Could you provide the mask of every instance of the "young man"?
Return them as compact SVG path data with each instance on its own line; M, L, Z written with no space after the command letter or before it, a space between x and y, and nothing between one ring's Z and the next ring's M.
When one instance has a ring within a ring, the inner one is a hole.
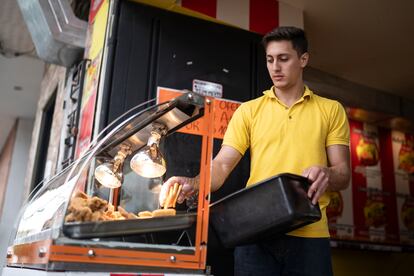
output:
M322 220L293 231L277 239L235 248L235 275L332 275L329 238L326 214L326 208L329 203L329 197L325 192L342 190L348 186L350 178L349 127L344 109L338 102L315 95L303 82L303 70L308 63L307 40L303 30L293 27L279 27L264 36L263 42L266 52L267 68L274 85L259 98L243 103L233 115L224 138L222 147L213 162L212 191L219 189L247 149L251 151L251 170L247 186L277 174L286 172L303 175L309 179L312 183L309 189L308 196L314 204L319 203L322 213ZM198 188L198 178L172 177L163 186L160 196L161 205L165 200L166 192L173 183L177 182L184 186L179 197L179 202L192 195Z

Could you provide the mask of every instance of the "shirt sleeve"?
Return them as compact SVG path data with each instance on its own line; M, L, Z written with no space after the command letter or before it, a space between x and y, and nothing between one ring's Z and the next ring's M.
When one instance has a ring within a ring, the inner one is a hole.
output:
M329 128L328 135L326 141L326 147L333 145L345 145L349 146L350 142L350 134L349 125L346 113L343 107L339 102L335 102L335 104L330 113Z
M230 121L225 134L222 145L226 145L232 147L238 151L243 155L250 145L250 126L251 118L249 115L248 109L246 105L242 103L234 113Z

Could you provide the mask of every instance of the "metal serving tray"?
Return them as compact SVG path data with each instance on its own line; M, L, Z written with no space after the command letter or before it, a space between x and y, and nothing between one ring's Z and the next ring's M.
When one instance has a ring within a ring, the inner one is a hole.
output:
M196 220L196 213L184 213L173 216L158 217L142 219L134 219L110 221L88 222L81 222L65 223L63 226L63 232L66 237L83 239L84 238L97 238L121 236L129 235L150 233L163 231L184 229L192 226L192 225Z
M220 240L225 247L233 247L239 245L248 244L280 234L289 232L303 226L320 220L321 216L319 205L313 205L307 196L307 191L310 185L307 179L301 176L286 173L277 175L244 189L238 191L212 204L210 208L210 221Z

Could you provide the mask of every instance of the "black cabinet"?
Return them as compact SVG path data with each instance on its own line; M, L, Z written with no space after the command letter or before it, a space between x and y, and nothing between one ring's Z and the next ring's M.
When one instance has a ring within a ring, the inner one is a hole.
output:
M111 66L107 68L107 85L103 88L109 102L107 107L105 120L106 124L110 122L129 108L154 97L157 86L161 86L178 89L191 89L193 79L197 79L219 83L223 86L223 98L241 101L246 101L261 95L262 90L272 86L266 70L264 51L260 43L261 36L244 30L186 16L164 10L127 1L120 1L115 18L111 50L109 57Z

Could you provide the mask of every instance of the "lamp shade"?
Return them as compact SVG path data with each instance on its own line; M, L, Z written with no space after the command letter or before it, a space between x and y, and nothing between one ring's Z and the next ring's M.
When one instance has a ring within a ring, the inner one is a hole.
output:
M151 146L146 146L142 149L131 159L130 164L132 170L139 175L147 178L151 178L160 177L165 174L166 170L166 164L164 159L161 153L158 148L158 144L154 144Z
M113 171L113 164L109 163L105 163L100 165L95 169L94 174L95 178L104 186L110 188L117 188L121 186L121 176Z

